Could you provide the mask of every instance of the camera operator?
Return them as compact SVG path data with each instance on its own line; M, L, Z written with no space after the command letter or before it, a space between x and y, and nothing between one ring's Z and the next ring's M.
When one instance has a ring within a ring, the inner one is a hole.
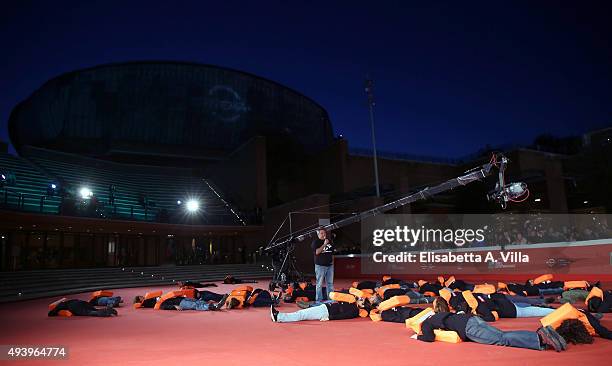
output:
M324 301L322 290L324 279L326 284L327 299L329 299L329 294L334 291L333 286L334 267L333 266L333 242L331 237L324 228L319 228L317 231L317 238L314 239L311 246L314 256L315 271L316 279L316 301Z

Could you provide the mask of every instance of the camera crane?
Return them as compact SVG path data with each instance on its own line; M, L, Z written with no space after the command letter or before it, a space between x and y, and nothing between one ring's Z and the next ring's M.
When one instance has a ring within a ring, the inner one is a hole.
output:
M281 263L274 266L273 279L270 284L270 290L274 290L279 286L286 284L290 277L288 272L297 272L294 261L291 255L297 244L315 236L319 229L324 229L329 232L400 207L453 189L460 186L464 186L473 182L482 180L498 171L498 181L494 189L487 194L487 198L500 204L504 210L509 202L521 202L528 197L529 192L526 184L521 182L505 184L505 171L509 160L502 153L493 153L489 162L485 164L467 171L463 175L448 180L432 187L427 187L409 195L382 205L316 228L302 229L279 238L273 237L263 251L275 255ZM279 232L283 224L277 231Z

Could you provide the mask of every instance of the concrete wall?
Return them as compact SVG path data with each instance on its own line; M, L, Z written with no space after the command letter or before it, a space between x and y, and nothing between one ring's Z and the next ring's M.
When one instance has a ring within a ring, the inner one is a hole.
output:
M541 174L544 180L548 205L551 212L560 213L564 213L568 212L568 208L563 167L563 156L531 150L524 149L514 152L513 157L513 172L523 175Z
M267 175L266 142L264 137L255 137L237 149L224 160L218 163L207 171L214 183L221 189L221 191L243 210L252 210L256 208L267 209Z

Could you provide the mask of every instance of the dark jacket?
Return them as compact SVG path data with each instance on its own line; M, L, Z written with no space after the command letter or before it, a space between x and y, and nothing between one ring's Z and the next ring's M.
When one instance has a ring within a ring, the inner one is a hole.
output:
M424 321L421 325L421 332L423 333L416 338L422 341L431 342L435 341L435 337L434 330L437 329L455 331L463 341L467 341L468 339L466 335L466 326L471 315L465 314L456 314L444 312L435 314Z
M395 308L387 310L381 312L382 321L388 322L405 323L406 320L419 314L423 309L406 307L395 307Z
M71 299L62 302L57 305L54 309L48 312L48 316L57 316L60 310L69 310L73 315L78 316L89 316L92 312L96 312L98 310L88 302L81 300L75 299Z
M359 309L355 303L335 302L331 303L325 303L328 309L329 316L329 320L338 320L351 319L359 317Z
M486 296L489 300L488 304L490 309L497 312L500 318L516 318L517 314L516 310L516 306L503 294L498 293L494 293Z
M612 290L608 290L603 292L604 296L603 302L600 297L592 297L588 302L588 307L589 311L601 313L608 313L612 312Z
M496 319L492 311L494 311L494 303L483 294L473 294L477 301L478 305L475 310L478 315L484 320L488 322L492 322L496 320ZM466 313L471 313L473 309L469 306L462 293L454 292L449 302L452 307L457 311L462 311Z

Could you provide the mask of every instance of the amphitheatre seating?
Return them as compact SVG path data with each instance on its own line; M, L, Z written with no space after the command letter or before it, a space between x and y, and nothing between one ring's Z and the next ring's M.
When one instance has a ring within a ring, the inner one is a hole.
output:
M40 212L54 214L58 214L60 199L55 197L44 199L44 204L41 210L41 197L45 197L47 193L47 187L51 180L40 170L25 159L6 153L0 153L0 171L6 174L8 172L13 173L16 178L16 185L0 189L0 207L20 209L25 211L36 212ZM23 198L23 202L21 207L19 207L19 196L20 192Z
M236 278L247 279L265 279L271 277L271 272L260 264L229 264L225 265L160 266L152 267L124 267L79 269L40 270L8 272L3 273L0 283L0 303L14 301L93 291L104 289L164 285L171 285L176 281L189 280L206 282L222 280L226 275L231 274Z
M235 225L240 224L240 220L227 204L222 200L203 178L194 176L192 170L180 168L166 168L123 164L30 147L23 149L26 158L55 180L64 184L64 188L76 195L81 187L88 187L100 202L104 204L107 217L145 221L156 221L159 210L166 209L170 215L177 210L177 200L185 200L190 197L196 197L201 202L202 214L205 224L216 224ZM114 206L109 204L109 185L116 186ZM149 204L146 210L141 201L142 196L148 197Z

